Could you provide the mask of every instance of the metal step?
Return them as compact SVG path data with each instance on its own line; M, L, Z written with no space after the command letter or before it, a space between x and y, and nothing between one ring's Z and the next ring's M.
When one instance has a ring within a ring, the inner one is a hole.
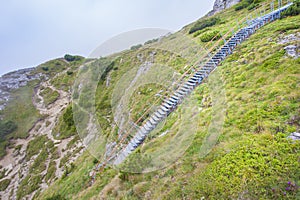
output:
M161 109L167 113L169 112L169 109L163 106L161 106ZM157 121L159 121L159 119L156 117L156 119L158 119ZM155 120L154 116L153 117Z
M268 23L280 17L280 13L288 8L293 3L290 3L285 6L261 17L257 18L253 20L249 21L250 25L237 31L213 56L207 63L203 65L199 65L200 70L193 75L184 83L181 86L170 98L165 101L163 105L152 115L147 123L142 127L140 129L124 150L123 150L116 156L115 163L121 163L138 145L142 143L149 132L149 129L153 129L158 122L167 115L168 115L172 106L177 105L186 95L192 91L194 87L204 79L209 73L212 70L217 66L219 62L223 60L227 55L231 54L237 45L256 32L256 30Z
M171 100L166 100L165 102L172 106L176 105L174 104L176 103L169 101Z

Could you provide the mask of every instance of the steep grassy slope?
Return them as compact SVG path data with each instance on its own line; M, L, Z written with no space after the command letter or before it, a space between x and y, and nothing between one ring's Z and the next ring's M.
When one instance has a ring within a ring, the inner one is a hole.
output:
M197 106L202 109L199 115L198 126L194 128L195 135L194 140L182 158L172 165L162 170L144 174L133 174L119 171L109 168L97 175L95 183L89 188L89 173L96 161L87 151L74 163L74 167L62 179L58 180L48 189L37 197L37 199L91 199L197 199L203 198L208 199L280 199L284 198L293 199L300 198L300 193L297 187L300 185L299 161L300 155L300 143L285 139L290 133L299 129L300 95L298 90L300 82L300 58L295 59L287 57L283 48L289 44L296 44L295 40L285 44L279 44L279 40L284 36L298 33L300 17L299 15L278 20L264 27L237 48L208 79L205 83L198 87L192 95L197 101ZM113 88L122 75L126 73L129 69L137 67L142 64L137 58L138 53L144 53L149 60L149 48L141 51L128 51L110 59L115 60L114 66L99 84L97 92L97 110L99 114L99 121L107 135L111 132L112 113L110 104ZM215 111L214 106L214 99L225 91L226 108L225 119L221 134L216 145L206 157L201 157L201 146L210 126ZM222 35L236 23L236 18L243 18L249 10L232 8L216 15L221 21L203 31L188 36L202 45L206 43L201 40L201 35L208 31L220 31ZM148 85L139 89L131 99L134 120L139 117L139 109L143 109L140 101L155 99L155 93L161 89L152 85ZM166 59L174 69L182 70L189 61L182 58L178 60L167 53L156 49L155 62L159 63ZM139 151L148 151L155 150L164 140L168 141L169 135L164 138L156 138L146 143ZM168 130L176 129L179 110L170 115L165 125L158 134ZM182 32L187 34L193 24L184 28ZM108 75L111 79L109 87L106 83ZM157 88L152 93L151 88ZM153 47L160 46L153 43Z

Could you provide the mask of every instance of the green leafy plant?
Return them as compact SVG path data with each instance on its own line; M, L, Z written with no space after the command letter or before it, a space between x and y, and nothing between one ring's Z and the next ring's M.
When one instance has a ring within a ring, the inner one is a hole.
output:
M208 42L212 40L217 40L221 38L222 37L219 31L213 30L215 31L209 31L204 33L200 35L200 40L203 42Z
M295 16L300 14L300 0L296 0L292 3L294 3L293 5L288 8L288 9L281 13L281 16L282 18L290 16Z
M0 191L2 191L6 190L6 189L10 183L12 181L9 179L5 179L1 181L0 184Z
M215 25L219 22L220 22L220 19L215 17L213 17L203 20L197 21L191 29L190 28L189 34L191 34L195 32L203 29L209 27L211 27Z

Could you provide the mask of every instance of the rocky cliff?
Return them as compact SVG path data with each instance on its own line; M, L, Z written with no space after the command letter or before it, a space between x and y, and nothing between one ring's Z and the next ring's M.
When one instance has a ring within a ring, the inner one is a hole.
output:
M215 0L214 7L213 5L213 10L208 13L208 16L211 16L225 9L229 8L234 5L240 2L242 0Z

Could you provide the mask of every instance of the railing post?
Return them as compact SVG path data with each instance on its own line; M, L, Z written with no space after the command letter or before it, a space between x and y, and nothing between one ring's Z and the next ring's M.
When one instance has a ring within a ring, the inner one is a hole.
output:
M270 4L271 10L272 13L274 10L274 2L273 0Z

